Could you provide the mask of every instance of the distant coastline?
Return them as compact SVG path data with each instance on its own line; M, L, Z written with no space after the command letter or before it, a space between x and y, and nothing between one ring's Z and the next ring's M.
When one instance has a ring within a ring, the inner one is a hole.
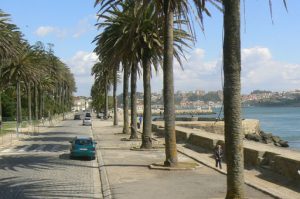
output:
M242 103L243 107L253 106L256 107L300 107L300 99L288 99L274 100L270 100L271 99L267 100L251 101L244 102Z

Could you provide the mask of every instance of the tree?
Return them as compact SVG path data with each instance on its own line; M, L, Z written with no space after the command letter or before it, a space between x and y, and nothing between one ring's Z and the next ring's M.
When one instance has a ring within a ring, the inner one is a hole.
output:
M129 107L128 100L128 93L129 75L129 65L126 63L124 63L123 72L123 131L121 131L125 134L128 134L129 132L129 118L128 111Z
M91 92L93 101L100 103L103 101L101 98L104 98L104 103L102 104L104 108L104 118L107 118L108 114L108 93L113 83L113 78L114 80L113 74L110 69L111 68L106 67L106 63L102 62L98 62L92 67L92 70L91 74L95 76L95 81L93 85L92 90ZM105 93L104 94L104 95L101 94Z
M244 189L244 172L243 149L243 135L241 129L241 97L240 92L241 88L240 75L241 71L240 30L240 1L232 0L224 0L224 33L223 56L224 84L224 88L223 92L224 96L224 111L225 133L225 152L227 163L227 191L226 198L230 199L237 198L245 198Z

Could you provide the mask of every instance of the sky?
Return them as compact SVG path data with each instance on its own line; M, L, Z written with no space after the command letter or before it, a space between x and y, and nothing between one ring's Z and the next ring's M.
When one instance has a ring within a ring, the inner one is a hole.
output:
M284 6L282 0L272 0L272 16L271 18L269 0L243 0L241 6L241 25L242 69L242 93L247 94L256 89L276 91L287 91L300 89L300 28L299 24L300 14L300 0L287 0L288 12ZM24 34L24 38L32 45L37 41L54 44L54 54L70 67L75 77L77 88L75 95L89 96L93 78L90 74L91 67L97 62L97 55L93 52L95 45L91 42L100 33L95 26L97 22L96 14L100 7L94 8L94 0L0 0L0 9L11 15L12 22L17 25ZM191 49L187 49L186 58L183 62L183 70L175 60L174 62L174 81L175 90L202 90L209 91L222 90L223 79L222 74L222 54L223 28L222 15L216 8L209 7L212 17L205 16L204 23L204 33L195 22L197 41ZM161 92L163 86L162 71L154 72L151 80L153 92ZM137 86L138 91L143 92L142 75ZM118 87L118 93L122 93L122 82Z

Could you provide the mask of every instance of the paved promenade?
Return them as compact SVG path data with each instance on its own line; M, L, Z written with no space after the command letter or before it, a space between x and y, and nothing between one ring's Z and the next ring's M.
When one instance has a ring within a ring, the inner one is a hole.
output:
M146 151L142 151L130 150L131 148L140 146L140 141L121 141L122 138L128 138L129 135L121 134L122 130L121 126L116 127L112 126L112 121L101 121L95 119L93 123L93 134L98 143L98 159L100 166L100 171L103 193L104 191L104 198L137 199L151 199L155 198L168 199L192 199L196 198L211 199L224 198L226 194L226 175L209 167L204 164L199 163L199 167L194 170L184 171L153 170L148 168L151 163L163 162L165 158L164 149L160 148L156 150ZM262 199L275 198L249 186L245 185L248 198ZM188 149L184 148L186 154L179 153L179 161L188 162L195 162L195 160L186 155L193 155L189 153ZM154 144L162 146L160 141L154 141ZM183 145L178 148L182 149Z

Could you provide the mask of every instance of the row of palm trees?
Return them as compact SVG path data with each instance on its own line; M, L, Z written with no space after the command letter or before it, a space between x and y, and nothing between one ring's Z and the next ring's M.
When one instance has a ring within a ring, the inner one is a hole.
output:
M76 89L73 75L68 67L54 55L52 44L48 44L48 48L41 42L37 42L33 45L31 45L26 41L16 25L12 24L10 21L9 15L0 10L0 116L2 115L1 108L1 93L7 89L12 87L16 88L17 103L16 110L18 128L22 120L21 96L27 95L28 105L27 104L28 114L28 120L31 125L33 119L38 120L45 116L51 117L51 115L64 112L71 109L73 99L72 94ZM34 107L32 107L32 97L34 100ZM32 114L32 110L34 110L34 114Z
M240 16L240 0L114 0L96 0L95 6L100 6L98 13L99 18L98 29L102 31L95 39L96 46L95 51L99 58L99 62L94 65L92 73L95 77L95 80L92 91L93 100L97 100L100 95L105 102L105 108L107 112L107 94L110 88L113 87L114 97L119 73L123 72L123 110L124 116L123 133L131 133L130 138L133 139L137 138L136 129L136 80L138 74L143 74L144 98L143 126L142 143L141 148L151 148L151 87L150 80L152 72L160 66L163 70L163 88L165 135L165 166L176 167L178 163L176 144L175 125L174 90L173 67L174 56L179 62L184 55L184 49L194 42L195 34L192 17L197 18L202 29L204 15L211 16L206 4L211 4L224 13L224 33L223 54L224 88L223 92L224 98L225 144L225 152L227 164L227 191L226 198L245 198L244 185L243 144L242 140L243 136L241 129L241 99L240 94L241 86L240 75L241 71ZM128 121L128 87L129 75L131 79L131 113L130 132ZM116 113L116 100L114 100L115 108ZM117 121L113 120L116 126Z

